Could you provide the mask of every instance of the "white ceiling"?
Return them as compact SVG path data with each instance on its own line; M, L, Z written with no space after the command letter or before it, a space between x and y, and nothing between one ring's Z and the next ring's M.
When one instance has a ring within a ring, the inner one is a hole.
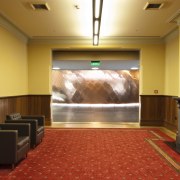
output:
M31 39L44 38L49 38L56 39L54 38L76 39L74 38L81 39L92 38L92 0L21 0L0 0L0 14L7 19ZM103 4L102 21L101 19L100 39L105 38L109 39L119 37L164 37L178 26L176 23L168 23L169 20L175 13L180 12L180 0L104 0ZM47 2L50 9L49 11L40 10L38 11L33 10L30 5L31 2ZM143 10L147 2L164 2L164 6L159 10ZM74 6L78 5L78 9Z

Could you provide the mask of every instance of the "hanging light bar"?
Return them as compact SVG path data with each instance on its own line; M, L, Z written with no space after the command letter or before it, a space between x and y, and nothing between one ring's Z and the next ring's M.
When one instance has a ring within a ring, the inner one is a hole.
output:
M101 0L95 0L95 18L99 18L100 14L100 6Z
M99 26L99 22L100 21L96 20L94 22L94 34L98 34Z
M102 12L103 0L93 0L93 45L96 45L96 47L99 43L99 38L100 28L101 18Z
M93 38L93 45L98 45L99 43L99 39L98 35L94 35Z

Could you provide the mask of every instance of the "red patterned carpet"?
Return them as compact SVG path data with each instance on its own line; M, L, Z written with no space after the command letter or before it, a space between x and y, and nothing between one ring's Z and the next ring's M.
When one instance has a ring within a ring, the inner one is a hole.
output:
M46 129L45 136L42 143L33 150L30 151L27 158L19 163L14 170L7 169L10 167L0 165L0 179L5 180L11 180L15 179L20 180L26 180L30 179L37 180L45 179L52 180L103 180L107 179L116 180L126 179L124 180L143 179L148 180L155 179L159 180L180 179L180 156L168 147L163 140L173 140L157 129Z

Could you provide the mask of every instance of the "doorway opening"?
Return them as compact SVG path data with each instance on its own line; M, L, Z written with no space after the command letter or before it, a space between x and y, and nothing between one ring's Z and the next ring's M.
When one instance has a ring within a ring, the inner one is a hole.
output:
M72 123L87 123L91 122L112 123L139 123L139 60L100 60L100 67L92 68L92 61L86 60L60 60L54 59L52 65L53 63L52 74L52 102L51 106L52 116L53 122Z

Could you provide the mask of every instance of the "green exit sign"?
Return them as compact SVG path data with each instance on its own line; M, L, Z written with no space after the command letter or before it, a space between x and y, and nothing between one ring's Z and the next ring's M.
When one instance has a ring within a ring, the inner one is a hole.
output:
M100 66L100 61L91 61L91 66L97 66L95 67Z

